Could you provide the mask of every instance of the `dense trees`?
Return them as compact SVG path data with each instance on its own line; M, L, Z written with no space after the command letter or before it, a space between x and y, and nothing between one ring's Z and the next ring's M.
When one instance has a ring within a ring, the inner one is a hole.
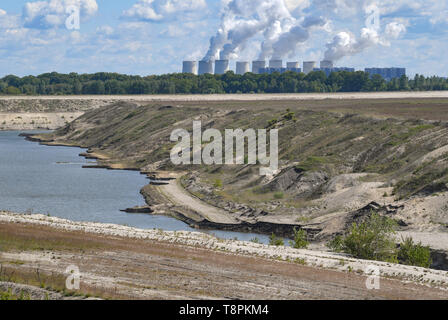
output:
M7 95L64 95L87 94L200 94L227 93L299 93L322 92L349 92L372 91L419 91L448 90L448 80L444 78L434 77L427 78L418 74L411 80L405 77L387 82L379 75L371 77L362 71L354 72L344 72L331 73L328 78L324 72L313 72L307 75L293 72L255 75L250 72L243 76L229 72L223 75L209 75L197 76L190 74L170 74L158 76L132 76L113 73L80 74L74 73L66 74L48 73L37 76L28 76L20 78L10 74L0 79L0 94Z

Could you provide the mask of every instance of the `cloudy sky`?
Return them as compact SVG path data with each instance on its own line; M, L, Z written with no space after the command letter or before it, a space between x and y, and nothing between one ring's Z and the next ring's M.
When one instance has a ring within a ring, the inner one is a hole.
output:
M251 60L259 58L263 47L266 55L278 53L287 61L322 60L326 55L337 59L338 66L350 66L360 69L378 66L396 66L407 67L409 75L419 74L448 76L448 0L168 0L49 0L41 1L19 0L1 0L0 5L0 74L33 75L51 71L89 73L102 71L144 75L180 72L182 59L202 59L209 50L210 38L214 36L216 50L211 50L212 54L218 53L226 44L231 45L229 51L231 59ZM80 16L79 30L74 29L73 8L79 8ZM373 18L377 12L380 19L378 23Z

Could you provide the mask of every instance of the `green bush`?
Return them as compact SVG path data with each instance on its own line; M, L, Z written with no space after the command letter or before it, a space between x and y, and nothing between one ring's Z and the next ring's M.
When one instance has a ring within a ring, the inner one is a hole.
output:
M422 245L421 243L415 244L412 238L408 237L409 238L402 239L398 253L398 260L403 264L421 267L428 268L432 265L431 253L430 248Z
M284 246L284 240L282 238L278 238L273 232L271 236L270 235L270 240L269 245L274 246Z
M305 249L308 247L309 243L307 240L307 233L305 230L301 229L294 228L294 241L291 241L290 243L291 247L295 248L296 249Z
M327 245L335 251L344 252L360 259L394 262L398 262L397 257L397 248L394 240L394 236L396 229L396 222L389 218L383 217L376 213L372 213L368 220L358 224L354 223L346 236L337 238L336 238Z
M216 179L214 183L214 187L217 188L221 188L223 187L223 183L221 179Z
M284 197L284 193L282 192L277 192L274 194L274 198L278 200L283 199Z

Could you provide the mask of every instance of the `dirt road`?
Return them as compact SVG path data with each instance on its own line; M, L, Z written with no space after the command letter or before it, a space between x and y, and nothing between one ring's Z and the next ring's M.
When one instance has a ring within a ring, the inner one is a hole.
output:
M158 191L162 193L165 197L175 205L180 206L184 206L192 210L208 220L216 223L225 224L238 224L237 220L231 216L226 211L210 205L199 199L194 197L178 184L180 183L178 179L169 181L167 185L162 185L156 187Z

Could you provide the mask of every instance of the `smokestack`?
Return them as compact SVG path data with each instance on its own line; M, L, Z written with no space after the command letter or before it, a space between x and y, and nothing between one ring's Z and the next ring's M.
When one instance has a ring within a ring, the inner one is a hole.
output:
M224 74L228 71L229 71L229 60L216 60L215 63L215 74L219 75Z
M307 74L311 72L316 68L316 64L318 64L314 61L307 61L303 63L303 71L306 75Z
M236 65L236 74L240 75L244 75L246 73L250 72L250 67L249 62L237 62Z
M327 60L325 60L320 62L320 67L321 69L325 69L327 68L329 69L334 67L333 61Z
M213 61L200 61L199 64L199 75L208 74L213 74Z
M196 61L183 61L183 71L181 72L186 73L197 74L197 71L198 65Z
M260 74L260 69L265 68L266 68L266 61L262 60L263 61L253 61L252 64L252 72L255 74Z
M283 66L283 61L281 60L270 60L269 63L269 68L276 69L281 69Z

